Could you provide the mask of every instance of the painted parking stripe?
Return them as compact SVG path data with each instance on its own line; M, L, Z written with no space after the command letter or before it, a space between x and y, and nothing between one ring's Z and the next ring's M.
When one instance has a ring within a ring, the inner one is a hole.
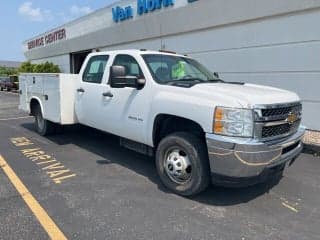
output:
M0 121L6 121L15 120L22 119L33 118L33 116L27 116L23 117L19 117L11 118L0 119Z
M62 240L67 239L65 235L63 233L38 202L29 191L23 183L8 164L4 158L0 155L0 167L5 173L9 179L21 196L27 205L36 217L40 223L51 239L58 240Z

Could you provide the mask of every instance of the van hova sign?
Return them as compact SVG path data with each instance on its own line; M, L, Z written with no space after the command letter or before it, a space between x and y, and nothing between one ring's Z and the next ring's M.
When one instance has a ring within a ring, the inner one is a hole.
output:
M32 50L31 49L44 46L66 39L66 30L63 28L47 34L36 39L32 40L28 42L28 50Z
M175 0L137 0L137 14L141 15L145 14L149 12L153 12L153 11L171 6L173 6L175 2ZM134 9L131 5L124 7L117 6L113 8L112 9L112 13L114 22L117 22L122 21L133 18L134 14Z

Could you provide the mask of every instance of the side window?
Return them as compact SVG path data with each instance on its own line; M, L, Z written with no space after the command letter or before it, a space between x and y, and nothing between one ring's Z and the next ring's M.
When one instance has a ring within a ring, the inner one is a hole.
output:
M114 61L113 65L117 65L124 66L126 69L127 75L130 76L136 76L140 78L143 78L143 74L139 65L135 59L135 58L129 55L117 55Z
M91 57L87 64L87 65L83 74L83 81L85 82L101 84L103 76L106 65L109 58L109 56L105 55L98 55L100 56L95 56Z

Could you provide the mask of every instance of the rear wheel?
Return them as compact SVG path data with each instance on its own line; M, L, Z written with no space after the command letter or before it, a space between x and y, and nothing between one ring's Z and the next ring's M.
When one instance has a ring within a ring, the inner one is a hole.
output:
M10 92L11 90L11 88L7 88L7 91Z
M191 134L183 132L172 134L164 138L159 144L156 155L156 164L158 173L164 185L177 194L184 196L189 196L197 194L206 189L209 184L210 178L209 164L205 143L195 136Z
M53 133L55 128L55 124L43 118L43 115L40 106L36 106L35 113L35 128L38 133L43 136L45 136Z

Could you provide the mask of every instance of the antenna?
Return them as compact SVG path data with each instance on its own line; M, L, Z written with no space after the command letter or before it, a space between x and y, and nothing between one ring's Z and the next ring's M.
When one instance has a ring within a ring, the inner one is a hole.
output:
M166 48L165 44L163 40L162 27L162 23L160 23L160 37L161 45L160 49L163 50L167 49Z

